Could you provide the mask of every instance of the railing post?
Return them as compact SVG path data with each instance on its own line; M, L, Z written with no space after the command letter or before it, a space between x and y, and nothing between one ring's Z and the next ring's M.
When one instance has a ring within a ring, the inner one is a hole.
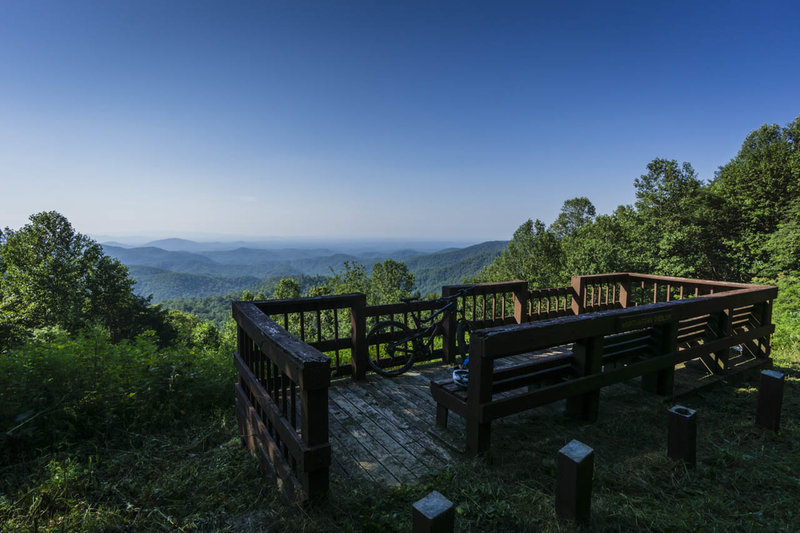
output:
M325 445L329 442L328 397L328 387L318 389L310 389L301 388L300 392L302 409L302 430L301 439L310 447ZM312 469L307 469L305 464L302 478L303 486L310 500L317 500L327 495L329 484L329 466L316 466Z
M667 367L648 374L643 374L641 383L642 389L655 394L666 396L672 394L674 383L674 378L675 368L673 363ZM678 321L672 321L657 328L659 336L659 355L664 355L676 352L678 348L677 335L678 337Z
M358 295L351 308L351 326L352 344L351 363L353 367L353 380L361 380L365 379L368 362L368 348L366 342L366 294Z
M603 336L580 339L573 344L573 366L578 376L586 376L600 373L602 369L602 346ZM577 396L568 397L566 414L571 417L587 421L594 421L598 418L599 408L600 388Z
M574 276L571 278L572 298L572 311L575 316L585 312L585 286L582 276Z
M620 289L619 300L622 308L628 308L630 304L631 283L630 279L627 275L621 282Z
M443 361L448 364L454 363L456 359L456 313L453 312L444 317L442 325L443 329ZM444 286L442 289L442 298L447 298L456 292L451 286ZM456 300L454 305L458 306L459 302Z
M520 324L527 321L527 306L529 293L528 290L528 282L523 282L525 283L513 291L514 307L514 317L517 324Z

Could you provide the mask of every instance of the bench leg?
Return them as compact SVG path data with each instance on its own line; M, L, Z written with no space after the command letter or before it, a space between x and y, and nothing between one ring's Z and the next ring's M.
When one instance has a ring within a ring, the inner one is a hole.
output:
M436 412L436 423L438 427L446 428L448 419L448 409L444 406L437 403Z
M658 395L668 396L673 393L674 381L674 367L660 370L653 373L642 375L641 385L643 390Z
M593 422L597 420L599 412L600 390L581 395L567 398L566 416L573 418L589 422Z
M490 432L491 422L483 423L467 419L467 450L470 455L473 455L484 452L489 450L490 444Z

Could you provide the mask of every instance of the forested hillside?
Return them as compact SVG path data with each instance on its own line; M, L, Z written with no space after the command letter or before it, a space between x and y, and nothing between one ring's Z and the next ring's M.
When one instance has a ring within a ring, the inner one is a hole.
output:
M488 242L473 246L428 253L405 249L389 252L365 249L354 253L339 253L323 248L309 248L261 249L241 247L235 249L202 251L202 244L178 239L152 242L176 249L171 251L152 246L127 248L108 244L103 245L104 253L120 261L127 266L135 281L135 292L144 297L151 297L154 303L164 302L171 308L194 308L193 303L181 304L179 299L190 299L238 293L245 289L255 293L264 290L258 284L264 282L270 288L281 278L299 279L303 276L323 276L343 270L346 263L361 264L368 268L387 259L406 261L415 276L417 290L423 294L438 293L442 285L459 282L474 275L482 268L489 264L505 245L502 241ZM222 243L210 243L215 247L221 247ZM264 293L271 296L271 289Z

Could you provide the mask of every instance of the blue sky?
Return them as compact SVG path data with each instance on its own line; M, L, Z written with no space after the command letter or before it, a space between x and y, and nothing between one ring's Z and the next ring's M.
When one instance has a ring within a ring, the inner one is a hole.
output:
M58 209L82 232L91 234L208 237L301 237L450 239L468 241L508 238L527 217L552 222L565 199L587 195L603 214L634 200L633 182L655 156L691 162L703 180L735 155L747 133L765 123L786 124L800 114L800 5L796 2L380 2L34 1L0 2L0 226L20 227L31 213Z

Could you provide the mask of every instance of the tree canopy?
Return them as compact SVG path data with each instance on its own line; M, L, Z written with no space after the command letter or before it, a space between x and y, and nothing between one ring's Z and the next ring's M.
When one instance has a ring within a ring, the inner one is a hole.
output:
M690 163L658 157L647 165L646 172L634 180L636 201L633 205L619 206L612 214L597 216L589 198L580 197L567 200L555 222L547 230L541 221L528 220L518 228L506 250L475 278L481 281L526 279L535 287L564 285L572 275L620 271L636 271L657 274L737 281L747 281L758 275L772 276L797 270L800 264L800 131L799 117L785 127L766 124L748 135L735 158L721 167L712 181L706 184L699 179Z
M57 326L71 332L93 325L100 325L106 328L113 341L131 336L145 329L158 330L164 334L167 327L159 310L148 305L149 301L133 294L134 281L129 277L127 268L118 261L104 255L100 246L91 239L75 231L69 221L62 214L52 211L32 215L28 224L18 230L5 228L0 239L0 342L4 344L20 338L33 329L49 326Z

